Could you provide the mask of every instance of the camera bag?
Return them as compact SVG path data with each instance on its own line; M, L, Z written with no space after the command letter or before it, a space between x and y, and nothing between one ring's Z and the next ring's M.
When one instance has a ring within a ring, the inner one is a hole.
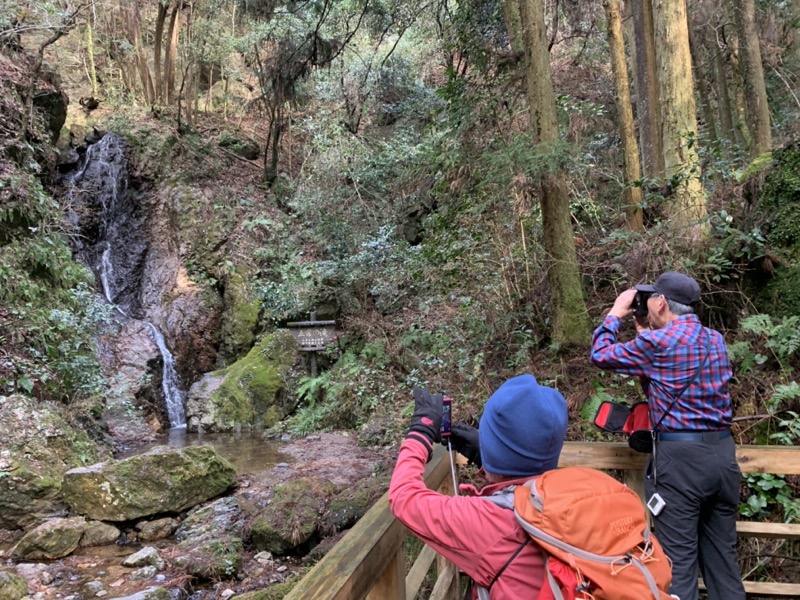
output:
M649 408L647 402L636 402L629 407L620 403L607 401L602 402L595 415L593 422L599 429L612 433L627 433L629 447L638 452L645 453L652 453L655 437L660 425L682 395L696 380L709 358L710 350L706 341L706 354L691 379L683 386L678 394L674 396L672 401L667 409L661 417L655 427L651 427ZM661 384L656 380L651 380L651 384Z

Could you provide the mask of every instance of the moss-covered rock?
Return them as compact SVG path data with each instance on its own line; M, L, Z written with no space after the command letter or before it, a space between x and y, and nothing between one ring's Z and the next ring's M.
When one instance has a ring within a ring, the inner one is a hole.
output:
M252 543L256 549L269 551L275 554L284 554L301 546L313 538L319 528L322 515L331 498L337 491L335 486L329 481L309 478L300 478L276 488L274 498L268 507L254 518L251 524Z
M26 581L22 578L8 570L0 570L0 600L19 600L28 595L28 590Z
M236 483L236 469L210 446L193 446L178 450L160 447L147 453L121 460L97 464L90 467L71 470L65 473L62 489L64 498L74 511L98 520L111 521L125 521L162 513L177 513L223 493Z
M86 547L108 545L115 543L119 537L121 533L119 529L112 525L98 521L88 521L86 525L83 536L80 541L80 547Z
M331 501L322 517L321 532L327 536L333 535L354 525L388 489L388 476L384 477L364 479L338 493Z
M189 430L224 431L242 429L271 427L290 413L296 407L296 399L289 391L293 386L287 385L295 376L293 368L298 361L297 344L287 331L278 331L264 337L241 359L222 370L208 374L192 386L187 397L186 416Z
M78 546L86 527L86 520L82 518L57 518L46 521L27 533L12 550L12 555L17 558L28 560L46 560L62 558L72 553Z
M220 352L223 358L230 360L238 359L252 347L254 339L254 332L258 323L260 308L260 300L248 290L244 269L239 269L227 279L224 294L225 309L223 313Z
M221 137L219 142L219 146L228 150L237 155L249 160L257 160L260 154L260 148L257 142L241 136L235 136L225 132Z
M235 600L280 600L286 596L297 584L299 580L298 580L270 586L266 589L249 592L235 596Z
M0 529L26 529L44 521L46 517L64 512L66 508L60 493L64 471L107 458L109 454L90 440L85 433L73 427L66 421L63 405L38 401L21 395L0 396L0 438L2 445L0 456Z
M196 545L190 550L184 553L175 561L176 565L184 569L186 573L202 580L213 580L228 579L236 576L241 568L243 543L240 538L227 536L219 539L207 541Z

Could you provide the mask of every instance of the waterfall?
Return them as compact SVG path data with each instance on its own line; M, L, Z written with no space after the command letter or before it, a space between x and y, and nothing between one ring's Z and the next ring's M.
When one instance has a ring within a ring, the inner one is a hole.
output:
M163 361L162 388L166 400L166 404L171 426L174 428L186 428L186 421L184 409L184 393L180 388L178 375L175 369L173 357L167 347L163 336L159 329L152 324L148 322L149 327L162 355Z
M143 312L139 297L139 281L142 258L146 252L146 244L130 237L142 229L142 218L137 215L132 202L122 201L128 198L128 164L125 152L125 141L118 135L110 133L88 148L82 165L67 180L67 199L72 212L91 214L94 207L95 222L88 226L90 242L83 245L81 254L95 273L105 298L123 317L128 318ZM181 388L174 358L167 345L163 333L151 322L145 321L161 354L163 364L162 387L171 428L185 428L184 393Z

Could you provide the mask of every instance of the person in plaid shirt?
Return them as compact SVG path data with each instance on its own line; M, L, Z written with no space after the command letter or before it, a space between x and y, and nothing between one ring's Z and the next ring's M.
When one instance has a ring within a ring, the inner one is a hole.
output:
M637 286L620 294L606 317L593 334L591 360L598 367L640 377L656 435L653 454L646 468L644 489L649 500L656 492L666 504L654 518L656 535L673 563L673 578L670 592L683 600L698 600L698 567L702 574L710 600L745 600L745 595L736 555L736 531L741 473L735 455L735 444L731 434L732 413L728 384L732 374L726 345L720 333L701 324L693 310L700 298L700 287L694 279L678 272L665 272L651 285ZM623 320L633 315L632 303L637 292L647 296L647 322L634 318L638 335L631 342L619 343L616 339Z

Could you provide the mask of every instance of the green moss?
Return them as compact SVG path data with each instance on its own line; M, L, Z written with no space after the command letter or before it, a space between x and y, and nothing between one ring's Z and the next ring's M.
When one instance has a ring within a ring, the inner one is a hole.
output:
M249 292L246 282L246 274L243 269L239 269L227 279L224 296L225 308L223 315L221 351L224 357L231 359L237 359L252 346L254 338L254 332L257 325L260 311L260 301Z
M772 165L773 156L772 152L766 152L753 159L738 178L740 183L748 180L756 175L765 171Z
M285 386L283 375L294 362L296 345L292 337L287 332L277 332L265 337L242 358L228 367L214 374L225 377L223 384L212 395L212 401L216 404L221 421L230 426L263 423L270 427L283 417L275 405L277 398Z
M280 584L272 585L265 589L249 592L236 596L237 600L280 600L286 596L297 584L299 580Z

